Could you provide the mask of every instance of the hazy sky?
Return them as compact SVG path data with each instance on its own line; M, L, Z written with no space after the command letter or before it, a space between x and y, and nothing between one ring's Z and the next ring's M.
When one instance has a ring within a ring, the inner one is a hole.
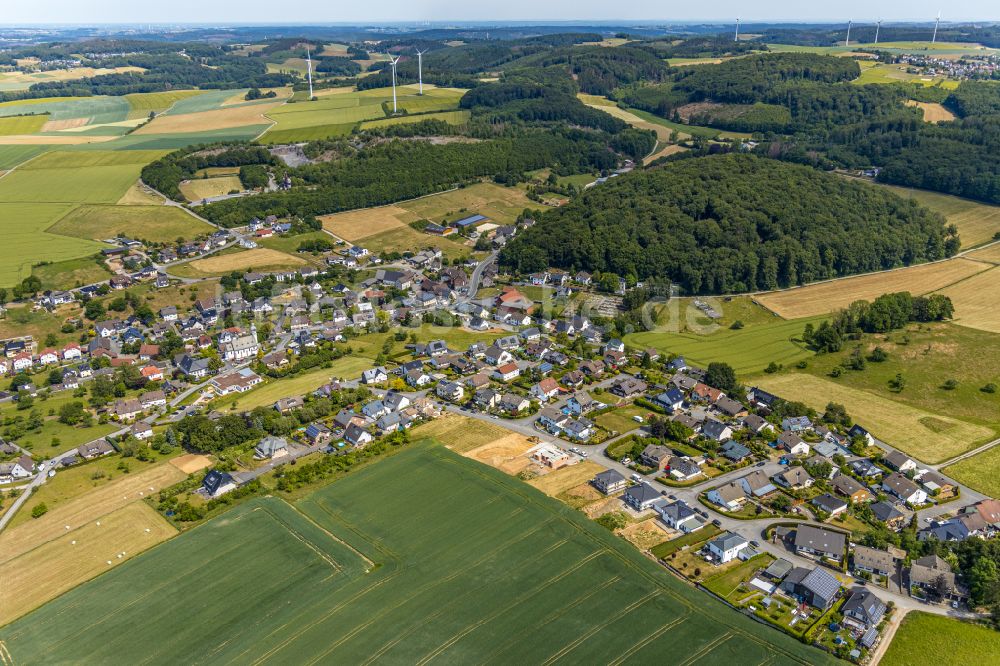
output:
M337 0L297 0L277 3L272 0L171 0L156 2L138 2L134 0L49 0L30 2L14 0L1 0L0 24L23 23L124 23L147 22L228 23L309 22L313 23L409 21L533 20L729 20L740 15L744 21L764 20L863 21L881 17L887 21L898 20L931 19L941 10L943 20L1000 20L1000 2L996 0L962 0L948 4L942 0L841 0L834 2L791 0L713 0L709 2L670 2L647 0L627 0L623 2L604 0L504 0L498 3L479 0L376 0L368 2Z

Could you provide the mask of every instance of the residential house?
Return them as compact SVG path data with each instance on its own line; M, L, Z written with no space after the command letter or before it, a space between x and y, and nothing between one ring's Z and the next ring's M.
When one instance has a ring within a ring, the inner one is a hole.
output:
M578 392L569 398L567 402L566 409L570 415L580 416L595 409L600 409L604 407L604 404L596 400L586 392Z
M354 446L360 447L373 441L373 435L352 422L345 430L344 437L345 441Z
M476 390L473 399L474 404L479 408L485 410L493 409L501 404L502 395L497 391L491 388L487 387ZM522 397L514 394L509 394L514 398L527 403L529 402Z
M662 470L666 468L670 459L673 455L671 449L662 445L650 444L644 449L640 455L640 461L642 465L653 468L657 470Z
M836 493L844 497L851 503L856 503L866 501L872 501L874 497L871 492L851 476L844 474L838 474L831 482L831 486Z
M875 446L875 439L866 429L855 423L848 432L847 435L850 439L861 438L867 446Z
M649 386L644 381L628 375L627 377L619 378L610 389L611 393L627 398L645 393Z
M703 474L699 464L690 458L674 456L668 460L667 467L671 478L678 481L688 481Z
M380 384L388 381L388 374L384 367L379 366L374 368L367 369L362 372L362 383L370 385L371 384Z
M502 396L494 391L496 398L496 404L491 406L498 406L503 411L510 414L518 414L530 407L530 401L523 396L512 393L503 394ZM492 391L492 389L485 389L485 391Z
M842 533L816 527L811 525L799 524L795 530L794 545L795 551L800 554L806 554L829 559L838 562L842 561L846 544L846 536Z
M304 405L304 401L302 397L296 396L291 396L277 400L273 406L275 410L282 414L288 414Z
M757 469L744 476L739 478L736 482L741 484L747 496L763 497L777 491L776 487L764 471Z
M495 369L492 374L493 378L502 382L510 382L520 376L520 369L516 363L511 362L500 366Z
M784 431L776 438L776 446L781 449L793 455L800 456L808 455L810 450L809 444L796 434L789 431Z
M728 459L734 462L740 462L750 457L752 453L750 449L734 440L729 440L720 447L719 453Z
M809 487L814 483L813 479L803 466L792 466L787 469L777 474L772 477L777 484L785 488L796 490L801 490Z
M724 415L732 418L741 417L747 415L747 410L741 403L728 397L723 396L714 403L713 408Z
M850 462L849 467L854 474L864 479L879 479L883 475L883 471L869 459L865 458Z
M684 395L679 389L672 387L666 391L657 395L653 398L653 402L668 411L672 412L682 409L684 402Z
M884 524L893 531L897 531L905 527L909 520L909 516L891 503L883 501L872 503L870 508L875 519Z
M829 493L824 493L812 499L811 504L832 517L837 515L846 511L848 506L847 502Z
M798 416L796 417L789 417L782 420L781 425L782 430L788 432L797 433L812 430L813 425L808 416Z
M886 551L868 547L863 545L859 545L854 548L852 557L853 563L853 569L876 574L884 576L888 576L895 572L895 559Z
M221 472L217 470L212 470L207 473L202 482L202 488L207 496L211 498L216 498L237 488L236 482L228 472Z
M747 494L742 483L738 481L734 481L710 490L706 494L706 498L711 502L729 511L735 511L739 509L747 498Z
M658 491L647 483L643 482L627 488L623 497L626 504L636 511L644 511L650 508L653 502L658 501L662 497L659 491Z
M557 396L560 390L557 382L552 377L546 377L531 387L530 393L543 403L550 399Z
M464 388L459 382L451 381L442 381L437 386L435 390L436 394L443 399L453 402L458 402L462 400L464 396Z
M105 439L99 439L79 446L77 450L80 456L85 459L91 459L111 454L116 451Z
M282 457L288 455L288 443L285 438L272 436L269 435L263 438L256 446L254 450L254 457L258 459L273 459Z
M937 590L940 585L946 597L964 597L963 591L959 587L955 576L950 565L937 555L928 555L913 561L909 571L909 577L910 585L922 588L926 590Z
M740 556L743 551L749 548L749 542L743 537L737 534L730 532L724 532L708 542L707 549L712 558L720 564L725 564Z
M875 594L863 587L859 587L850 592L840 609L844 617L844 624L862 631L877 627L885 615L887 607Z
M701 434L705 437L720 442L728 441L732 438L733 432L730 426L722 422L712 418L707 418L702 425Z
M696 382L691 392L692 398L700 402L706 402L712 405L721 398L725 397L725 393L719 389L712 387L700 382Z
M117 400L113 408L113 413L120 421L129 421L135 418L143 412L143 408L138 399L129 399L127 400Z
M609 469L599 473L593 478L591 482L594 487L605 495L609 495L614 494L623 490L627 487L628 482L624 476L614 469Z
M316 422L317 423L311 423L306 429L305 436L313 445L324 444L328 443L332 438L332 430L324 424Z
M704 527L707 521L696 513L693 509L682 500L679 500L668 504L658 505L654 507L663 522L671 528L685 533L689 533Z
M883 462L889 467L897 472L904 473L916 469L917 463L900 451L893 450L887 453L883 457Z
M882 482L882 488L887 492L893 495L909 505L914 506L923 505L927 500L927 493L908 478L899 472L896 472L886 477Z
M781 589L806 603L822 610L829 608L836 599L840 589L840 584L836 577L822 568L809 569L802 567L794 567L781 583Z

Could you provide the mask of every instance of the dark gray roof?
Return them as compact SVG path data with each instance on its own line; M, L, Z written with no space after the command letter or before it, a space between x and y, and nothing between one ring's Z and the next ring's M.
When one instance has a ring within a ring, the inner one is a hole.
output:
M801 524L796 528L795 544L796 548L804 547L821 553L834 555L839 558L843 556L846 539L844 534L814 527L810 525Z
M840 584L837 578L822 568L815 568L808 573L801 581L801 585L810 591L815 595L827 600L832 600L840 588Z
M638 503L644 503L658 498L661 496L659 492L647 483L643 483L631 487L626 490L625 495L631 497Z

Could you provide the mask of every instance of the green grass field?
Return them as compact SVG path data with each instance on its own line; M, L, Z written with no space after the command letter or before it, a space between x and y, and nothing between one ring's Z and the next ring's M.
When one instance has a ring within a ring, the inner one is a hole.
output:
M198 235L209 233L213 230L211 226L173 206L142 206L84 205L75 209L46 230L50 233L80 238L98 240L111 238L120 232L130 237L155 242L171 242L178 238L190 239Z
M47 229L57 220L65 216L72 209L68 204L23 202L19 203L0 203L0 227L5 235L5 240L0 249L0 286L10 287L31 274L32 266L38 262L45 261L56 263L93 254L106 246L100 243L48 233ZM4 191L15 172L0 180L0 192Z
M49 115L39 114L37 115L31 115L8 117L4 117L0 118L0 136L9 135L20 135L33 134L39 132L44 124L48 121Z
M915 664L987 664L1000 662L1000 633L988 628L950 618L912 610L903 620L892 642L879 663L883 666L911 666Z
M418 445L339 480L291 506L276 498L254 500L119 566L0 630L0 637L14 663L74 661L134 663L143 660L177 663L197 661L210 652L213 660L282 663L379 661L394 663L492 663L613 662L650 663L833 664L833 659L780 633L767 630L683 584L623 542L577 513L513 478L440 448Z
M192 97L205 94L202 90L177 90L173 91L150 93L139 93L124 95L132 111L137 112L162 111L169 108L179 101Z
M40 279L42 284L42 290L59 289L64 290L102 281L111 277L111 273L103 264L99 265L92 257L81 257L43 265L35 266L30 273Z
M22 202L27 203L115 203L123 196L137 179L141 170L141 165L123 165L86 168L60 169L18 169L0 180L0 203Z
M748 309L746 318L741 318L744 328L737 330L730 329L729 316L723 318L720 325L713 325L693 307L684 307L678 313L671 310L673 301L667 306L669 315L661 314L661 321L667 316L667 321L655 330L628 334L624 340L627 345L641 349L653 348L665 353L683 355L688 362L703 366L713 361L728 362L739 374L750 374L762 371L771 361L788 366L815 355L798 340L807 321L818 323L823 317L787 321L761 314L763 309L752 305L753 313ZM724 303L721 308L724 315L726 311ZM747 309L740 304L740 311Z
M52 149L52 146L32 145L0 145L0 169L9 169L21 164L25 161Z
M943 471L951 477L975 490L979 491L992 497L1000 496L1000 447L994 447L952 465L947 466Z
M471 116L471 112L464 110L457 111L449 111L430 113L423 113L415 115L402 116L365 121L361 123L361 129L364 130L392 125L417 123L428 120L440 120L455 125L461 125L467 122Z
M800 373L761 376L753 381L758 385L782 397L803 402L821 412L830 401L843 405L850 414L876 437L920 460L932 464L944 462L994 438L997 429L956 419L947 412L934 413L919 409L870 392L840 385L833 380Z
M0 104L0 116L13 116L28 113L50 113L50 120L65 120L87 118L90 124L117 122L126 120L129 109L129 103L122 97L95 96L84 98L43 98L17 101Z
M334 361L331 367L314 369L296 376L282 379L267 379L265 383L240 396L225 396L218 399L220 408L228 406L235 401L241 410L250 410L259 406L270 406L280 398L295 395L305 395L330 382L331 378L348 379L358 379L362 371L373 365L369 359L357 356L346 356Z

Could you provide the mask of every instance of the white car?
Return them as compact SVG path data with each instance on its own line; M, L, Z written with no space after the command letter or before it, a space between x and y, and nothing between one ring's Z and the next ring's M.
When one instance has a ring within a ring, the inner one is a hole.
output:
M640 423L640 424L644 422L644 420L642 416L636 415L632 417L635 422Z
M636 482L640 482L642 481L642 477L641 475L637 473L633 473L630 478L634 481Z

